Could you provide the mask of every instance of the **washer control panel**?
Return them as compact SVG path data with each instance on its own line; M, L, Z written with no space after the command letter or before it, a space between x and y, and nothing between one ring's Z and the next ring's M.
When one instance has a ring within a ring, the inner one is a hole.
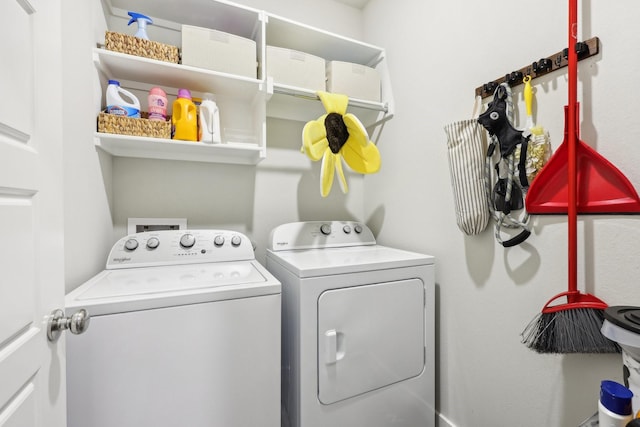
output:
M251 260L255 259L252 243L244 234L238 232L225 230L160 230L158 231L144 232L127 235L119 240L113 247L108 258L106 268L112 269L184 264Z
M275 251L320 248L326 248L369 245L375 245L376 241L370 229L362 223L350 221L312 221L308 222L300 222L284 224L275 228L271 233L269 240L269 249Z

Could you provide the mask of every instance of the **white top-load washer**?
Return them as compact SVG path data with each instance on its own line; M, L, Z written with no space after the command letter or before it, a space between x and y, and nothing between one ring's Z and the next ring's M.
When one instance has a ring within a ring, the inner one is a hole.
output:
M281 225L271 232L266 261L267 268L282 284L282 371L283 427L390 427L432 427L435 423L434 397L435 393L434 350L435 321L434 310L434 257L378 245L370 229L359 222L327 221L323 222L301 222Z
M86 309L91 317L89 329L81 335L67 337L67 369L68 427L173 427L177 426L204 427L280 426L280 282L255 260L252 244L246 236L237 232L222 230L169 230L134 234L121 238L110 251L106 269L67 295L65 304L68 315L79 309Z

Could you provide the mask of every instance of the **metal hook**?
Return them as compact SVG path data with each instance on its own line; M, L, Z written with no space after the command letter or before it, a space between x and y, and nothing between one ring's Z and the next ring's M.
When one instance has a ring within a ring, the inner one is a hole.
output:
M564 58L569 57L564 55L566 54L564 52L567 51L567 49L563 50L563 53L559 54L558 54L555 60L555 62L556 66L560 67Z
M577 52L578 59L582 59L583 58L587 55L589 54L589 47L586 43L582 42L577 42L575 46L576 54Z
M523 78L523 73L520 71L514 71L509 74L505 74L505 81L511 86L521 83Z
M533 70L538 74L540 74L548 71L551 70L552 66L552 61L548 58L542 58L538 61L533 63Z
M483 86L483 91L486 93L493 93L498 85L495 81L490 82L486 83Z

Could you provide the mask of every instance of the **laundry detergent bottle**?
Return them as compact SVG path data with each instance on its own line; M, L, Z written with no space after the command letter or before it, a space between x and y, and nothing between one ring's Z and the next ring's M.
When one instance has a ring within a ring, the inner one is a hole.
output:
M178 95L177 99L173 102L172 121L172 139L190 141L197 141L198 137L197 112L196 107L192 100L190 91L186 89L179 89Z
M202 102L200 105L199 110L200 136L199 140L206 143L221 143L219 111L213 94L209 93L204 93Z
M106 92L106 113L135 118L140 118L140 103L137 97L130 92L120 87L119 81L115 80L109 80Z
M157 120L162 121L166 120L167 106L167 99L166 94L163 89L157 87L153 87L150 91L148 97L148 104L149 120Z

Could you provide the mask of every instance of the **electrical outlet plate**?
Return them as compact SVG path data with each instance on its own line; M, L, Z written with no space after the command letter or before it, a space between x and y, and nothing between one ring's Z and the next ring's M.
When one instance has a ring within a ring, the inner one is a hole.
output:
M128 224L127 233L131 234L148 231L167 230L183 230L187 228L187 222L186 218L128 218Z

